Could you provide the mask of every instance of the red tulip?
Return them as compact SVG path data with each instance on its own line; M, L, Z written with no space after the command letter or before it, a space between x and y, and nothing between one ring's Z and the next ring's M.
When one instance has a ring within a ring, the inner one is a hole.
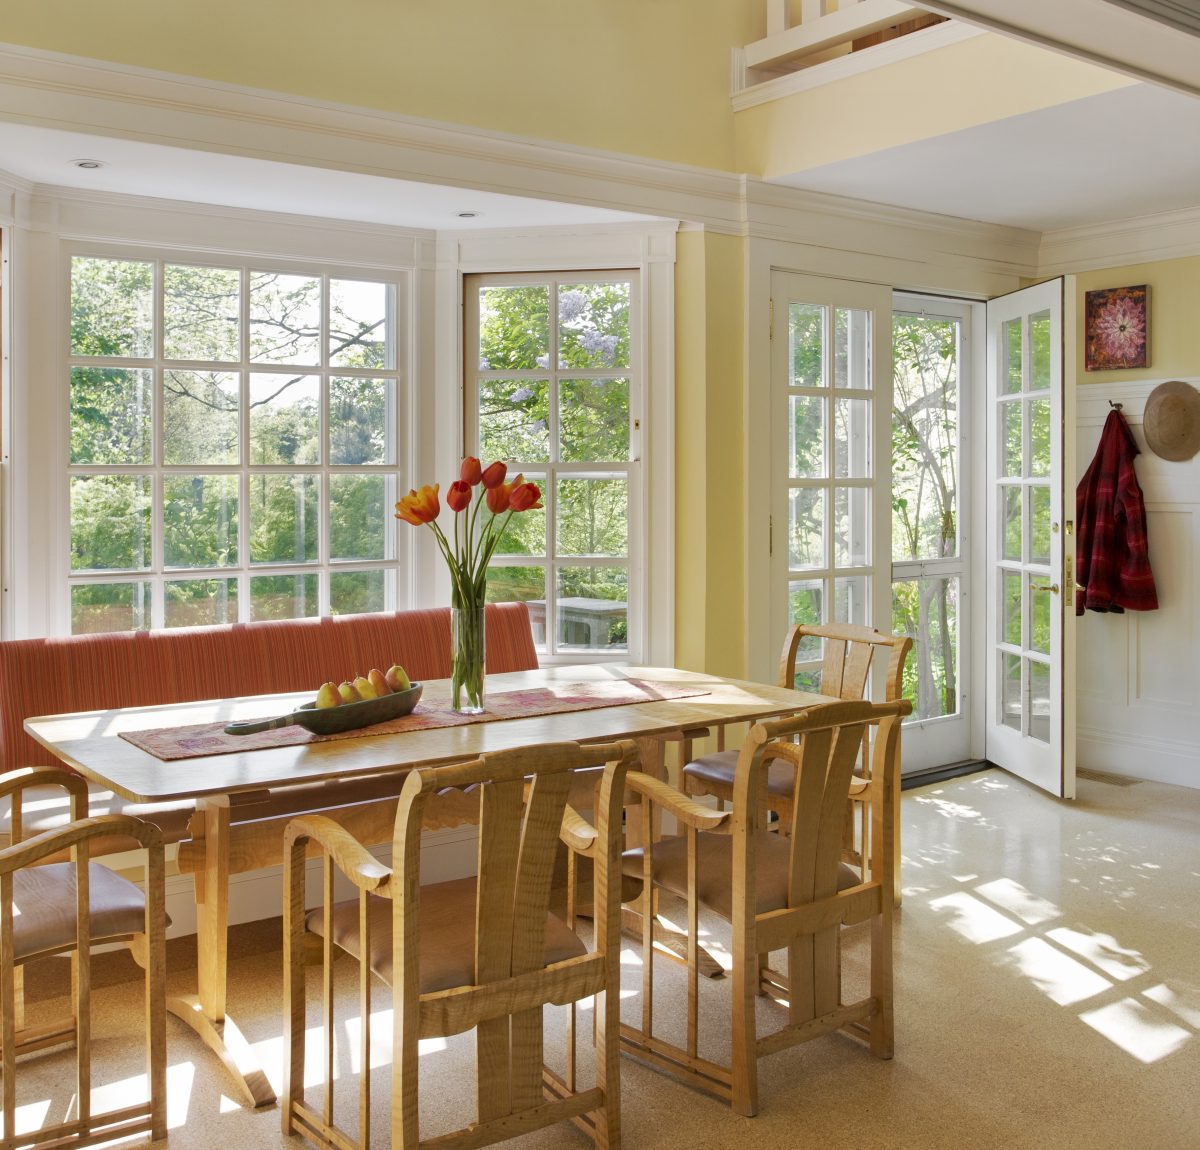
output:
M438 496L440 485L423 485L420 491L413 490L395 504L395 514L397 518L416 526L432 522L440 512L440 504Z
M509 497L509 508L515 512L521 512L532 509L538 509L543 506L540 501L541 493L538 487L530 482L521 482L514 485Z
M490 490L495 489L504 482L507 472L507 465L500 461L495 461L482 471L481 476L482 483Z
M459 513L469 506L471 499L471 488L468 482L461 480L456 480L449 485L446 500L447 504L455 513Z
M482 474L481 463L477 457L468 457L463 460L460 471L460 480L471 488L481 483Z

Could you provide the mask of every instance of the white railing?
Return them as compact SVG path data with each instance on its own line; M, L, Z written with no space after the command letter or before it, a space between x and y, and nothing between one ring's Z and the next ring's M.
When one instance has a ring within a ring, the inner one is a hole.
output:
M854 41L930 15L925 8L895 0L800 0L800 23L789 24L795 5L787 0L767 0L767 36L744 47L744 64L748 73L767 76L796 70L817 62L822 62L841 52L849 52Z

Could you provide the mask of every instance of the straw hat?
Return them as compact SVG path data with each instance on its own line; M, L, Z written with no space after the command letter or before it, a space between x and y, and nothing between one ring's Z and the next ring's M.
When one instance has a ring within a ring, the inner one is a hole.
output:
M1161 384L1152 391L1146 402L1143 419L1143 432L1149 449L1164 460L1179 461L1190 459L1200 450L1200 392L1186 382L1172 381Z

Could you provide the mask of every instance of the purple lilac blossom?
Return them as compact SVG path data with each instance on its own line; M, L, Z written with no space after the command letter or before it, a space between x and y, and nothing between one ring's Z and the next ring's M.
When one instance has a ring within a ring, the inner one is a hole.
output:
M540 355L535 358L535 363L538 368L547 369L549 366L549 354Z
M583 291L577 290L568 290L559 294L559 318L561 323L570 324L581 316L587 307L587 298Z
M523 386L514 391L510 398L512 403L522 403L526 402L532 398L534 394L533 389Z

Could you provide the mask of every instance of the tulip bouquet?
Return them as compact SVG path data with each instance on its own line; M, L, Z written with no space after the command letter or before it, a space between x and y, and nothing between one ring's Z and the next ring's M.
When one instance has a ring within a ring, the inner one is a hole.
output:
M396 517L414 526L429 525L450 571L452 586L452 686L454 710L474 715L482 712L485 669L485 631L484 614L488 566L515 513L542 508L540 489L519 475L507 482L507 465L497 460L484 469L478 459L470 456L462 462L459 478L450 484L445 501L454 513L452 539L438 523L440 485L424 485L419 491L413 490L396 504Z

